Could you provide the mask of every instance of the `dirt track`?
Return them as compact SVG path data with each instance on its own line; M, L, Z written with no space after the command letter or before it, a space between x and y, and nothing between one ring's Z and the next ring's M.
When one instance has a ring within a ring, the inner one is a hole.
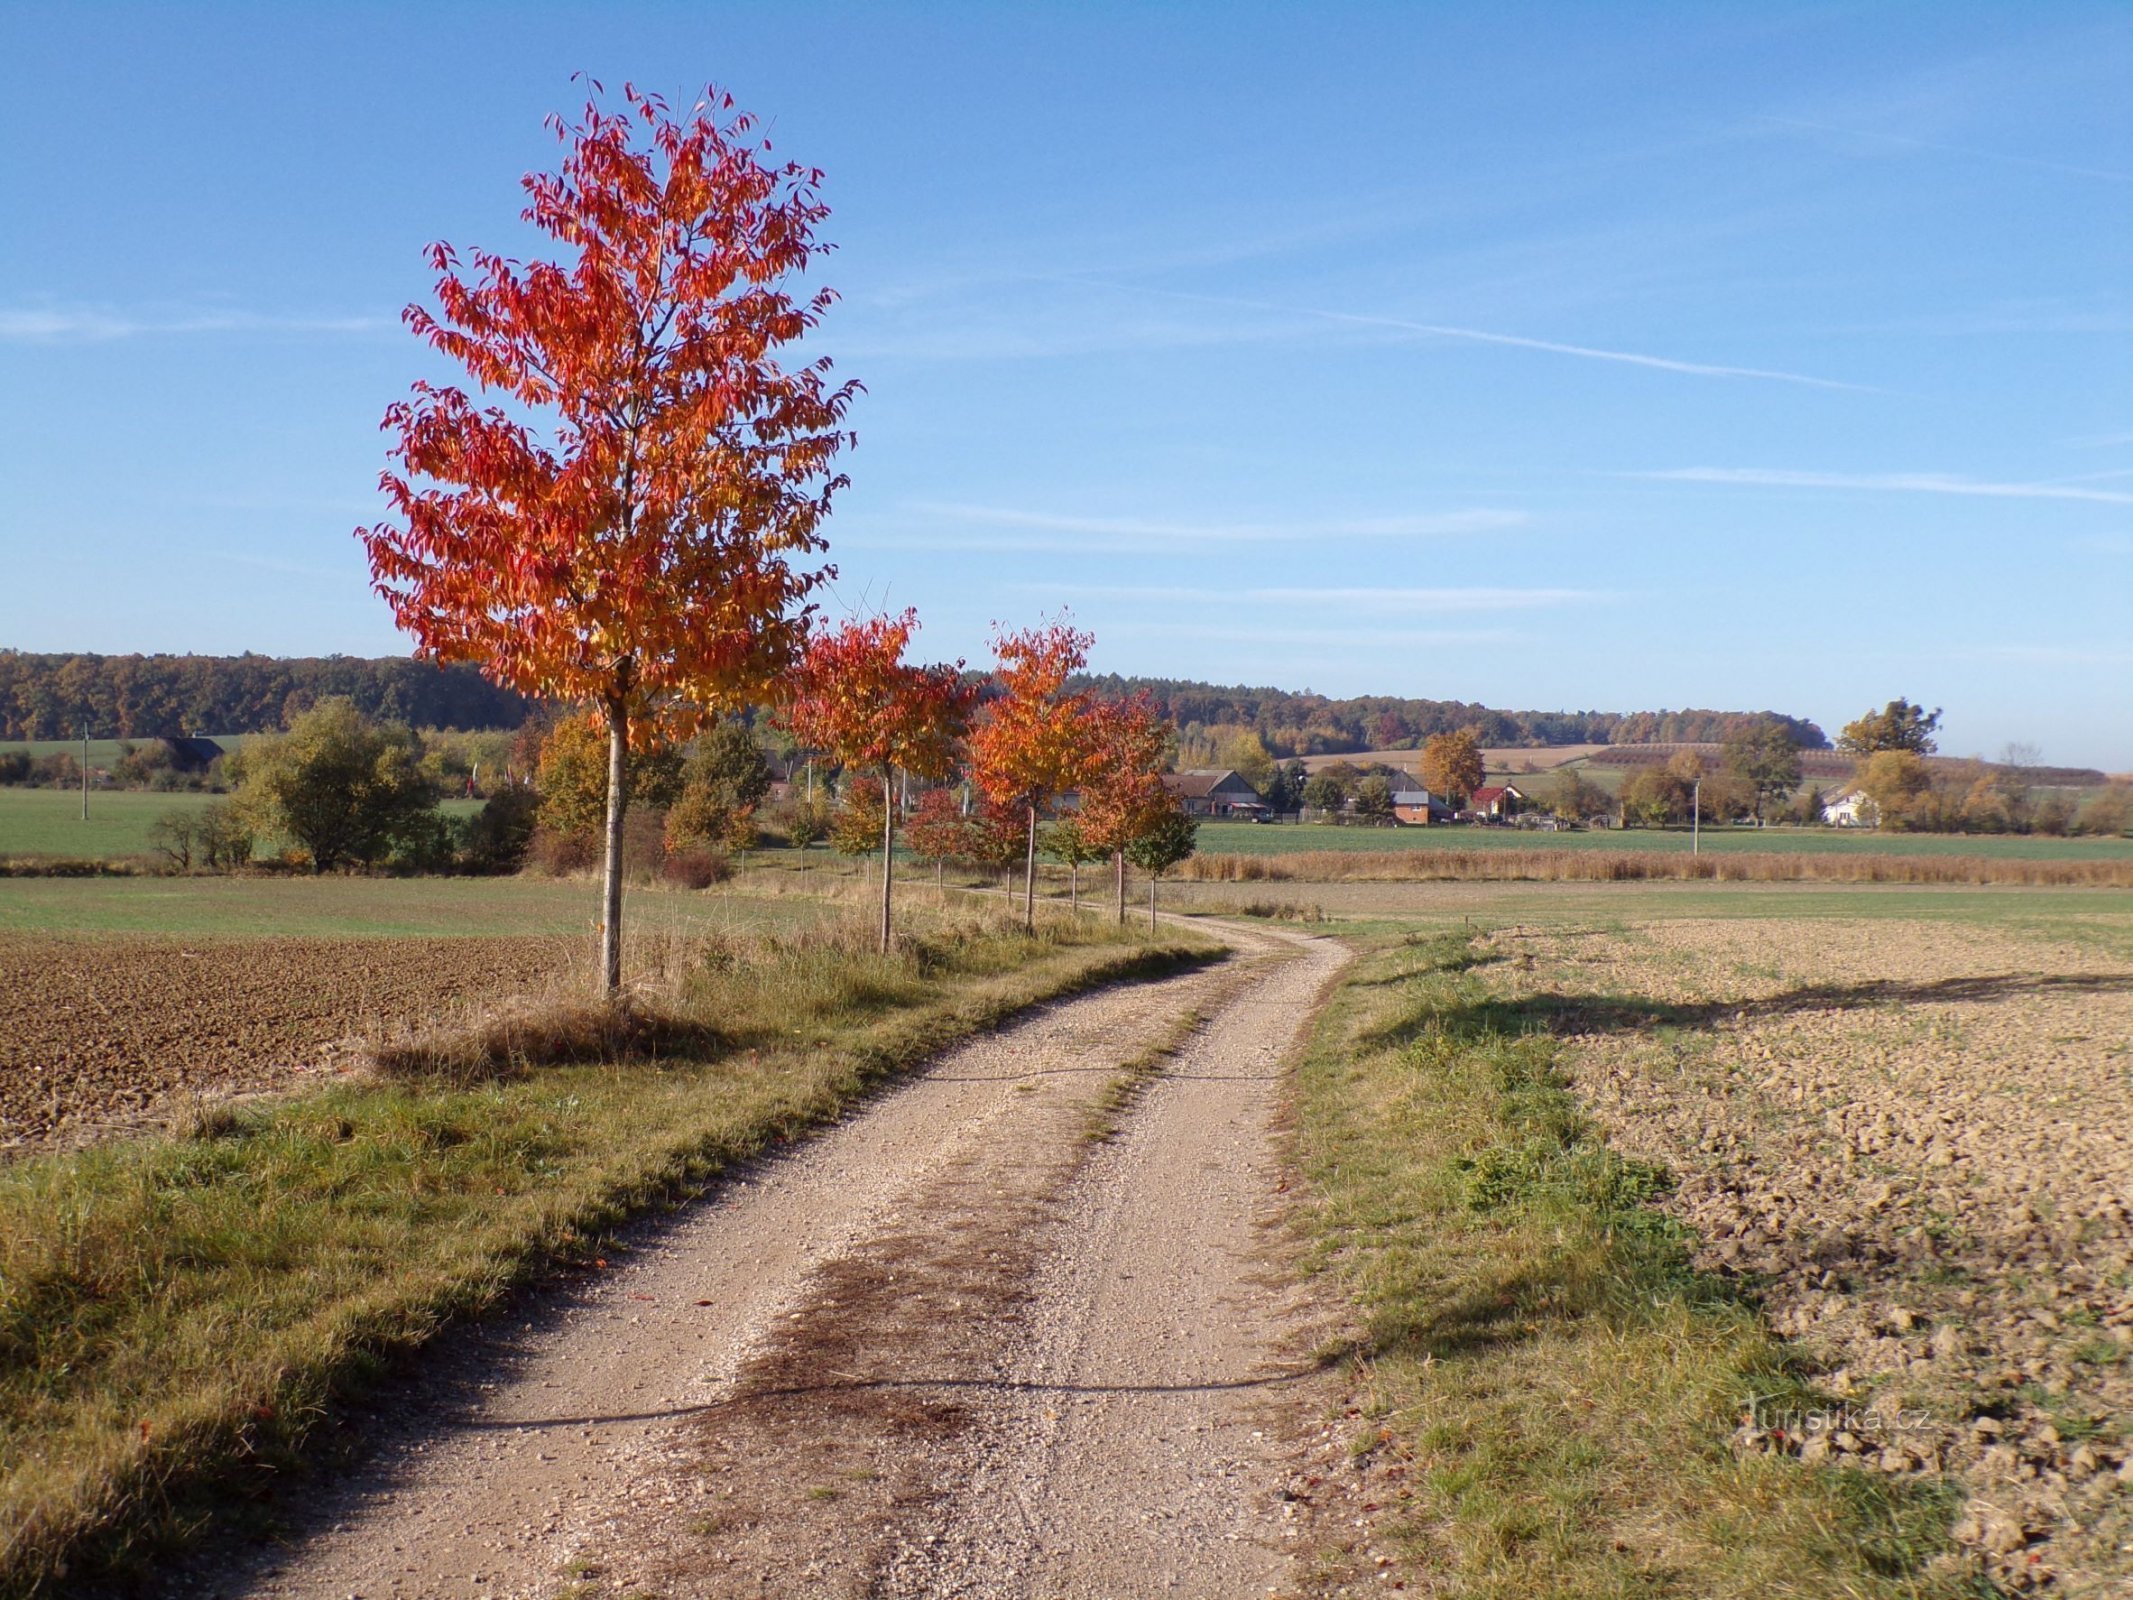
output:
M973 1596L1260 1595L1288 1590L1292 1548L1281 1495L1291 1433L1319 1413L1306 1327L1277 1263L1279 1068L1344 951L1330 942L1239 931L1240 958L1224 968L1056 1004L963 1049L840 1128L735 1183L536 1320L480 1338L419 1394L372 1461L286 1552L178 1585L183 1594L278 1596L969 1595ZM1128 1062L1200 1019L1110 1141L1090 1140L1092 1109Z

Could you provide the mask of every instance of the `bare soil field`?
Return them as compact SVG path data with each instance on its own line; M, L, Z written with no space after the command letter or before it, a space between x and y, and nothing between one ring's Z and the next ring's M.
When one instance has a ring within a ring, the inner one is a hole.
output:
M1858 1470L1939 1478L1963 1497L1953 1533L2006 1591L2122 1596L2133 1583L2133 963L2086 945L1937 922L1682 920L1613 933L1521 927L1491 936L1513 1009L1553 1016L1570 1034L1574 1087L1620 1150L1661 1162L1680 1179L1667 1205L1701 1236L1700 1265L1751 1277L1775 1331L1797 1340L1822 1367L1826 1412L1744 1415L1734 1448L1842 1461Z
M110 1128L134 1125L187 1096L215 1097L277 1086L302 1075L351 1066L364 1043L451 1012L552 982L584 958L584 940L558 937L377 939L99 938L0 934L0 1151L75 1142Z

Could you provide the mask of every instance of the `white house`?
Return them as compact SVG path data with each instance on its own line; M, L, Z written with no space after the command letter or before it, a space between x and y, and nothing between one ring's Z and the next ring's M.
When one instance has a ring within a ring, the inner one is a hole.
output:
M1822 812L1822 819L1825 823L1842 827L1870 827L1878 825L1878 815L1872 801L1858 787L1850 787L1825 801Z

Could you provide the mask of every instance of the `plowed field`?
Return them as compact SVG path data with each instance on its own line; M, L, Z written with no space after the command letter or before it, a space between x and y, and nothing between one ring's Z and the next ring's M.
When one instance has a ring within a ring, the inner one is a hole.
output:
M582 938L226 939L101 939L0 935L0 1150L68 1142L141 1119L177 1096L261 1089L347 1064L364 1039L556 980L585 955Z
M1619 1148L1662 1161L1681 1181L1668 1206L1698 1231L1704 1266L1749 1277L1778 1332L1798 1339L1820 1363L1829 1406L1810 1415L1745 1415L1736 1448L1844 1461L1865 1472L1932 1475L1959 1493L1954 1536L2005 1590L2122 1595L2133 1578L2133 972L2126 961L2078 945L1930 923L1683 921L1610 936L1517 931L1495 937L1511 988L1574 1034L1574 1085Z

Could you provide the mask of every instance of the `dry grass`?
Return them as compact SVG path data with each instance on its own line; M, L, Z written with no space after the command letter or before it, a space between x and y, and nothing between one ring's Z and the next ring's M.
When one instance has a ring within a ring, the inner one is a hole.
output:
M1187 880L1220 882L1461 881L1690 881L1993 885L2044 887L2133 887L2133 860L2052 860L1864 854L1686 853L1536 849L1437 849L1375 852L1306 851L1277 855L1201 854L1187 860L1170 875Z
M391 1361L459 1319L496 1306L517 1284L569 1265L597 1269L601 1233L632 1212L692 1193L722 1167L833 1116L873 1084L1031 1003L1102 981L1169 969L1213 951L1061 919L1031 939L1003 923L911 907L920 934L890 958L868 949L865 928L712 945L638 1000L638 1013L695 1029L689 1055L639 1055L646 1038L605 1012L494 1020L395 1057L401 1072L197 1117L177 1134L23 1159L0 1171L0 1595L107 1592L320 1448L322 1422Z
M1790 1352L1724 1282L1694 1268L1688 1231L1650 1204L1670 1183L1665 1169L1617 1155L1578 1111L1559 1068L1560 1045L1543 1031L1503 1031L1486 1005L1492 984L1463 938L1399 944L1362 960L1329 1006L1300 1070L1297 1147L1313 1192L1310 1220L1320 1269L1338 1275L1360 1302L1364 1321L1350 1474L1340 1515L1371 1548L1397 1548L1410 1586L1432 1593L1509 1600L1616 1600L1630 1596L1757 1600L1767 1597L1917 1597L1977 1593L1966 1576L1939 1565L1955 1497L1928 1486L1731 1450L1731 1436L1757 1400L1807 1409L1815 1403Z

